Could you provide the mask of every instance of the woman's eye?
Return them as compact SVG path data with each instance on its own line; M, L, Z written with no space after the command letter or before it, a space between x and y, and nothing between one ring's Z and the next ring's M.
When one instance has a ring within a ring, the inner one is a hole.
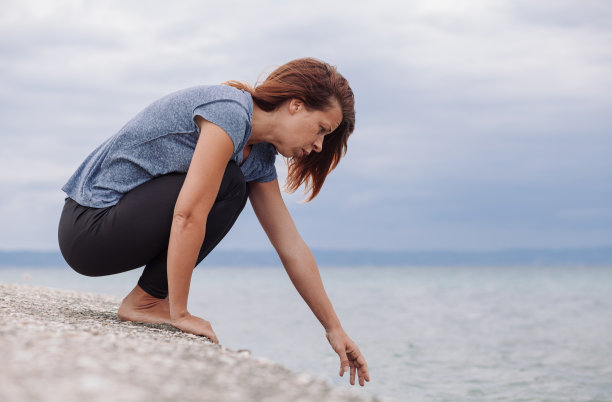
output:
M320 134L324 134L327 130L322 126L320 128Z

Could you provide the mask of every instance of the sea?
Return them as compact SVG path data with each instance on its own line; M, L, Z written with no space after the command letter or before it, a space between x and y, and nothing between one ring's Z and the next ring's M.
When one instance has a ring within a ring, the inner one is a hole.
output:
M210 321L222 344L231 349L249 349L254 357L277 362L294 371L305 373L361 394L379 397L384 400L411 401L612 401L612 267L564 267L542 266L514 267L319 267L325 286L345 330L358 345L368 363L371 379L364 388L349 386L347 377L338 377L339 360L326 341L323 329L293 287L282 267L228 267L198 266L194 272L189 300L189 311ZM36 285L123 296L133 288L140 274L139 270L107 277L91 278L79 275L67 267L0 268L0 281Z

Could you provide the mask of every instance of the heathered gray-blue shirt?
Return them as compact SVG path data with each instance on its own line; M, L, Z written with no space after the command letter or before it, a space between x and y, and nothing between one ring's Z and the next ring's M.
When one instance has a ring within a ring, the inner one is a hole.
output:
M233 160L241 164L243 150L250 136L253 107L252 97L247 92L225 85L212 86L197 86L172 93L152 103L131 120L117 133L92 152L79 167L62 189L71 198L81 205L98 208L115 205L124 194L141 184L155 177L173 172L187 172L199 135L199 128L195 122L195 116L200 116L222 128L230 137L234 145ZM269 143L254 144L248 157L240 167L247 181L267 182L277 178L274 164L277 150Z

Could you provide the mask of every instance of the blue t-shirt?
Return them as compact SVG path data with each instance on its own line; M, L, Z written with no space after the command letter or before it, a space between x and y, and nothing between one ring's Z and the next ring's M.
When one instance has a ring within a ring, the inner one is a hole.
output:
M244 148L250 136L253 111L253 100L247 92L225 85L212 86L197 86L172 93L152 103L131 120L117 133L94 150L79 167L62 189L71 198L81 205L97 208L109 207L116 204L124 194L141 184L155 177L174 172L187 172L200 134L194 117L198 115L222 128L230 137L234 145L234 152L231 159L240 165ZM277 178L274 164L277 150L269 143L258 143L253 145L248 157L240 167L247 181L267 182Z

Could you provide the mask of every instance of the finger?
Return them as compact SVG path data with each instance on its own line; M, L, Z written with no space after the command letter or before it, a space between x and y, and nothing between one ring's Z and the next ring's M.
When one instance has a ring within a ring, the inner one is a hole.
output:
M342 349L338 351L337 352L340 358L340 371L338 375L343 376L345 372L349 370L349 361L344 349Z
M198 331L199 332L198 335L206 337L207 339L216 344L220 343L219 342L218 339L216 335L212 329L207 329Z
M362 388L365 384L364 371L362 368L358 368L357 372L358 372L359 383Z
M370 381L369 369L368 369L367 365L361 366L359 370L364 380L368 382Z
M350 369L350 383L351 385L355 385L355 380L356 368L354 364L351 364Z
M355 363L358 368L359 366L359 371L364 374L363 375L364 379L369 382L370 380L368 367L366 362L362 355L361 355L357 358Z
M213 343L218 344L219 342L219 341L215 333L215 332L211 329L208 335L207 336Z
M370 377L369 372L367 365L364 365L359 368L360 373L364 380L368 382L370 381Z
M219 344L219 341L215 334L212 334L209 338L213 343L218 344Z
M200 318L199 320L203 325L204 323L204 327L205 328L201 329L201 335L205 336L206 337L212 342L216 344L220 343L219 342L215 332L214 331L210 322Z
M354 360L361 366L367 366L367 364L365 358L361 355L360 355Z

